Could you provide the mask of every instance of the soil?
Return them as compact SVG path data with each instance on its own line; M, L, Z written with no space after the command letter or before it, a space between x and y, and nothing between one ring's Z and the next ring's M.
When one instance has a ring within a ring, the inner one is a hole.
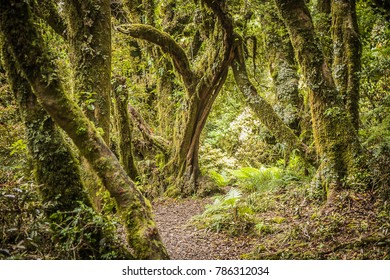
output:
M233 237L222 233L218 233L197 229L190 223L190 219L194 216L202 213L205 209L205 205L212 202L210 198L196 199L189 198L182 200L167 199L155 202L153 206L154 210L155 218L163 240L171 259L182 260L218 260L241 259L243 255L251 252L258 240L252 237L246 236L241 236Z

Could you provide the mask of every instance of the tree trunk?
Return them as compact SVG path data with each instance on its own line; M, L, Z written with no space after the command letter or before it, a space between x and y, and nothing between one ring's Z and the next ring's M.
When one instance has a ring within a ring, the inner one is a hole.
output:
M359 101L360 97L359 92L359 76L360 68L361 46L359 35L356 13L356 4L354 0L332 0L332 18L333 52L334 56L333 65L333 75L338 89L342 97L348 114L356 130L359 130Z
M37 101L27 80L20 76L9 52L3 47L3 59L10 85L19 106L20 114L26 128L28 150L31 156L34 168L34 175L44 202L50 203L50 208L47 216L58 211L70 211L79 206L79 201L91 207L91 204L85 191L81 177L78 161L59 130L56 126L52 119Z
M113 93L115 100L115 108L116 114L115 118L117 122L118 138L120 160L125 170L132 180L138 180L138 172L133 154L132 133L132 125L129 117L129 113L127 108L128 102L128 92L126 84L126 78L117 76L114 80L113 85Z
M318 0L316 8L316 15L314 23L315 29L318 35L318 39L321 45L322 50L325 57L325 60L328 65L332 65L333 57L333 51L331 31L332 26L331 25L331 0Z
M0 29L5 43L10 49L19 69L30 83L36 96L44 108L63 130L64 129L98 175L116 202L127 233L127 242L134 252L134 256L139 259L167 259L168 257L155 224L152 218L150 203L145 199L126 173L115 156L109 149L95 127L83 114L81 110L69 97L64 91L59 78L54 60L37 29L32 17L30 8L24 0L0 0L1 7L0 14Z
M298 149L304 156L307 151L307 147L298 138L294 133L282 120L275 112L270 104L259 95L256 89L249 79L248 76L244 59L242 46L238 46L235 51L235 59L232 64L233 73L237 84L240 90L246 99L247 103L265 127L267 127L279 141L288 145L292 149Z
M79 98L79 102L89 119L95 123L96 127L101 128L105 142L109 145L110 117L110 101L111 79L111 19L110 0L68 0L64 2L68 19L68 37L70 44L70 56L73 68L75 85L75 92Z
M179 188L181 194L185 196L195 194L198 190L199 183L198 179L200 175L199 160L199 149L201 133L205 125L213 104L221 89L227 77L228 67L219 77L215 77L214 81L208 84L206 84L201 81L197 91L190 93L190 98L188 108L188 115L186 115L186 121L184 129L184 133L179 137L180 141L176 148L173 158L173 163L171 167L171 173L176 172L176 184Z
M291 40L295 51L296 57L301 67L304 76L310 90L309 95L309 100L311 108L313 131L317 152L320 157L321 165L318 171L318 178L327 191L328 195L332 195L334 191L341 187L343 182L348 176L352 177L356 175L356 168L360 168L358 158L361 157L361 149L358 140L357 133L345 111L343 103L337 90L330 71L325 61L314 32L314 28L309 11L305 5L304 0L275 0L281 15L289 31Z
M276 7L267 5L267 15L263 21L265 40L265 47L267 51L270 71L276 91L277 103L273 106L283 120L294 132L298 137L300 134L300 116L303 105L303 101L298 89L299 79L297 72L297 66L294 57L294 51L284 23L280 20L276 12Z
M4 63L7 69L8 79L20 109L20 114L26 128L28 150L31 157L34 169L34 174L43 202L50 206L46 212L47 218L52 221L51 228L55 237L59 238L58 242L67 242L67 237L60 233L62 222L71 220L75 222L74 217L74 213L75 209L80 207L80 203L88 207L92 207L83 183L78 161L73 153L71 148L64 138L62 133L48 114L37 101L29 83L17 71L11 55L3 47L4 59ZM113 232L104 232L100 225L96 224L93 220L81 221L89 224L83 234L91 236L82 242L82 246L77 247L77 256L82 259L100 259L107 251L103 250L100 243L104 238L108 241L112 240ZM121 256L130 257L131 255L121 248L115 248L109 247L109 252L115 251ZM55 215L51 214L60 214L60 219Z

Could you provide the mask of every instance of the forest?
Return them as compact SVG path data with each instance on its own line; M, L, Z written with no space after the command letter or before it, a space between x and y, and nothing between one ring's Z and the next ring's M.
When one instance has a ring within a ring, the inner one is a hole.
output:
M0 0L0 259L101 259L105 260L228 259L358 259L389 260L390 255L390 3L385 0L51 0Z

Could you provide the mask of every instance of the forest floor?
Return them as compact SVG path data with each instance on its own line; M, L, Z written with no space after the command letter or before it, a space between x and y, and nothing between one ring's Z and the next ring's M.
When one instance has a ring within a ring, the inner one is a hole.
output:
M387 204L369 192L361 193L347 191L341 193L333 203L333 207L324 209L324 205L317 200L308 198L308 189L304 187L292 189L280 189L263 194L256 202L258 209L253 214L253 220L247 220L250 229L232 234L223 230L216 232L208 226L200 226L193 222L193 217L200 215L207 209L207 205L213 204L214 198L190 198L182 199L162 198L153 202L155 218L163 240L171 259L288 259L390 259L390 222ZM242 197L237 210L246 209L248 198Z
M258 241L258 238L242 235L233 237L223 233L217 233L204 229L198 229L190 223L193 216L201 214L204 210L206 205L213 201L209 198L200 198L198 199L188 198L179 200L171 199L166 199L158 201L154 203L154 210L155 218L163 240L171 259L186 260L191 260L240 259L242 255L252 251Z

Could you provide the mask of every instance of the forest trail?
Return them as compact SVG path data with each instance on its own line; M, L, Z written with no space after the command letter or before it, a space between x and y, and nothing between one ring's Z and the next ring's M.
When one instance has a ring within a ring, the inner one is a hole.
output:
M177 200L171 199L155 202L153 206L156 221L164 243L167 249L171 259L184 260L206 260L221 259L225 260L232 259L240 259L242 255L250 252L258 241L254 238L243 236L232 237L221 233L216 233L201 229L197 229L190 223L190 219L194 216L202 213L205 209L205 205L212 203L211 198L195 199L188 198L183 200Z

